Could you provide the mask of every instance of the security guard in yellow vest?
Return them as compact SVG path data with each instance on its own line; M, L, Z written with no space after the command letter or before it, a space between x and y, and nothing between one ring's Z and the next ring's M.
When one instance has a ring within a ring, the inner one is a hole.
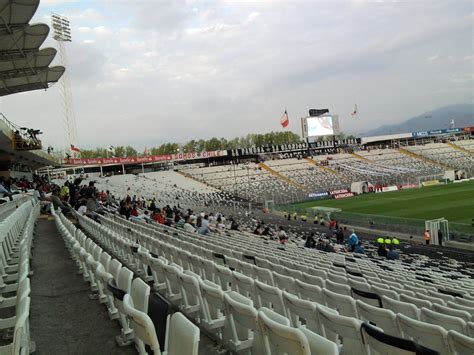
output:
M307 220L307 216L306 215L302 215L301 217L301 221L302 221L306 222Z
M390 245L391 243L391 239L388 237L386 237L384 241L386 245Z
M313 222L314 224L318 224L318 217L316 214L313 219Z
M399 241L396 237L393 237L392 240L392 244L396 246L397 246L401 243Z
M384 244L384 238L383 237L379 237L378 239L377 237L377 243L380 245Z

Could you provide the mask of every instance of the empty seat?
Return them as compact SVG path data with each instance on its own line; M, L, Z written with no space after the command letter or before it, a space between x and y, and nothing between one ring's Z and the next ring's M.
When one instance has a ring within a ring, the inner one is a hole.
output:
M280 273L273 272L273 278L275 283L276 284L274 285L283 291L291 292L289 293L295 294L297 293L295 283L295 279L292 277L279 274Z
M187 319L182 313L177 312L172 315L167 323L167 329L165 351L167 355L198 355L200 336L200 332L199 328Z
M470 355L474 354L474 338L462 334L451 329L448 333L448 341L452 354L457 355Z
M400 301L401 301L414 304L415 305L419 308L421 309L423 307L427 308L431 308L432 307L432 303L430 301L422 299L418 296L414 296L414 297L402 294L401 296L400 294Z
M441 354L449 354L449 348L447 338L447 331L440 326L427 323L410 318L402 314L397 314L397 318L403 338L413 340L419 344L439 352Z
M437 352L422 346L410 340L404 339L387 334L370 325L367 323L362 323L361 330L365 341L368 345L372 354L397 355L436 355L439 353Z
M457 302L448 301L447 306L449 306L449 307L465 311L470 313L472 317L473 315L474 317L474 307L471 307L456 303Z
M290 321L290 325L296 328L304 325L305 327L314 332L318 333L320 332L319 325L315 316L316 308L316 304L312 302L298 298L297 296L283 291L283 298L286 309L286 314Z
M364 321L368 321L372 324L382 329L384 333L394 336L399 337L401 336L399 326L396 319L396 315L393 311L386 309L375 307L371 305L365 303L362 301L358 300L356 301L358 314L360 319Z
M177 273L180 280L182 295L182 300L181 311L187 315L196 319L201 319L204 317L203 312L203 299L201 294L201 290L199 285L198 276L190 271L187 271L183 273Z
M431 310L426 308L421 308L421 320L428 323L438 325L442 327L447 330L454 330L464 334L467 332L467 326L466 322L462 319L458 317L444 314L437 312Z
M420 312L418 307L411 303L396 300L390 298L386 296L382 296L382 303L383 307L391 310L395 313L400 313L405 315L414 319L419 319L420 316L419 313Z
M470 313L466 311L450 307L437 304L433 304L432 309L432 310L440 313L449 315L461 318L462 319L467 322L471 320L472 317Z
M261 331L258 325L258 311L254 308L252 300L241 295L233 291L224 294L224 304L226 316L225 325L223 333L223 338L224 342L229 349L234 352L241 352L250 348L253 354L258 354L263 353L263 340L261 335Z
M341 354L355 354L368 355L369 351L368 347L363 341L360 329L362 322L359 320L352 317L346 317L330 311L323 307L317 307L317 311L320 323L325 333L329 331L337 334L342 340L342 349Z
M255 287L258 298L258 304L259 308L262 307L266 307L272 309L283 316L286 316L286 312L285 307L283 303L282 292L279 288L275 287L262 283L257 280L255 283Z
M342 284L334 282L330 280L326 280L326 288L331 291L339 294L344 295L351 296L351 287L346 284Z
M373 306L382 308L382 304L380 296L376 293L363 291L352 288L351 289L351 293L353 298L357 300L360 300L364 302Z
M327 289L323 289L323 295L326 305L330 308L336 309L339 314L349 317L357 318L357 310L355 301L352 297L345 295L339 294L331 291Z
M318 303L324 305L325 303L322 293L322 291L321 287L303 282L299 280L295 280L296 289L298 294L300 298Z
M257 295L254 283L254 279L253 279L238 272L234 271L232 274L233 277L232 282L232 290L236 291L246 297L250 298L254 304L258 303Z
M322 354L333 355L338 355L338 350L336 344L304 328L303 330L297 329L290 326L288 319L266 308L259 309L258 320L263 333L265 348L265 354L270 355L274 354L279 355L287 354L298 355Z

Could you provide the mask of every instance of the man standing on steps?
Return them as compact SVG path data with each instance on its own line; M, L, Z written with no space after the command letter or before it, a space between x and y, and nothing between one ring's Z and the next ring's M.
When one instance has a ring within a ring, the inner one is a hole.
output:
M424 233L424 238L426 245L429 245L430 243L430 235L429 230L426 230Z

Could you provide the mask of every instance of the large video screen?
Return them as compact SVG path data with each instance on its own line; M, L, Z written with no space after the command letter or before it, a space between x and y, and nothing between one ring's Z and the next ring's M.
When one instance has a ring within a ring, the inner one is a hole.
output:
M324 116L307 117L307 134L309 137L316 136L334 135L338 134L338 127L336 127L337 123L335 121L333 116L329 115L322 115Z

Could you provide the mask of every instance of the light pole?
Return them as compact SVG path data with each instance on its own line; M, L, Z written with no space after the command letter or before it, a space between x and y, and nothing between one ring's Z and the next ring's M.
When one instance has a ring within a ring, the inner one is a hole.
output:
M61 79L61 92L63 104L63 123L66 134L67 143L67 147L70 151L72 156L75 156L76 152L71 149L76 143L77 133L72 94L69 81L68 70L66 70ZM67 62L65 42L72 42L70 23L68 18L59 14L52 13L51 17L53 32L53 39L58 42L61 65L67 68Z

